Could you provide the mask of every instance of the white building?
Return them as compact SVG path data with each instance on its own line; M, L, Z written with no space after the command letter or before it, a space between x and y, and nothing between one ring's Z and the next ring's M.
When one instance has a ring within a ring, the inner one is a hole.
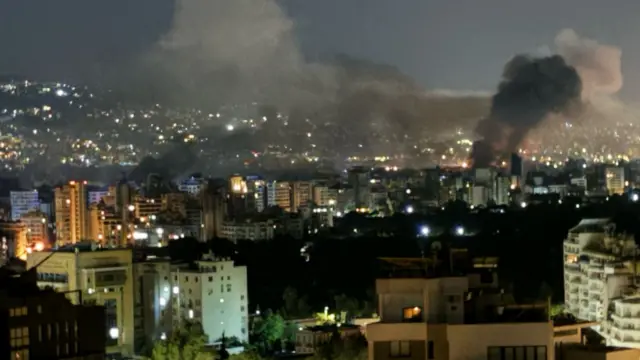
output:
M28 191L11 191L10 194L11 216L11 221L16 221L20 220L21 215L33 210L39 209L40 204L37 190L30 190Z
M215 259L209 254L204 260L197 262L197 269L174 269L171 274L172 286L172 310L173 326L177 328L184 319L200 322L211 344L224 337L236 337L243 342L248 341L248 305L247 272L245 266L236 266L231 259Z
M245 222L224 222L222 230L222 238L235 242L239 240L266 240L273 239L275 234L273 221L259 221L255 222L251 221Z
M635 274L634 265L638 250L633 237L617 233L614 223L609 219L584 219L575 227L571 229L564 243L564 258L565 306L570 313L580 319L600 322L601 326L597 330L606 338L609 345L628 346L627 340L633 338L638 340L634 347L640 347L640 311L629 310L637 300L631 300L636 292L633 287ZM638 330L629 327L628 321L636 323ZM623 335L631 330L632 335ZM614 314L610 311L615 308Z

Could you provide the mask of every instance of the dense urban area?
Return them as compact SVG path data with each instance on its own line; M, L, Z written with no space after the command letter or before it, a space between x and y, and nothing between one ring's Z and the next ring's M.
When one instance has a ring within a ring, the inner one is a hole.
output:
M274 0L175 0L153 37L126 30L126 19L142 1L130 2L112 13L106 10L113 2L51 2L35 17L19 2L0 6L0 238L0 360L256 360L293 359L316 360L640 360L640 109L622 96L622 51L565 29L558 32L552 45L528 54L515 54L504 30L492 33L492 44L466 44L448 31L433 31L456 57L429 72L465 81L466 48L476 49L474 73L493 73L497 86L490 92L432 90L398 68L334 51L324 57L298 43L296 9L331 1L293 2ZM377 52L392 60L401 51L378 30L396 32L391 11L365 27ZM501 75L480 64L493 45L509 47ZM441 48L423 33L429 59L413 54L404 64L436 59ZM162 0L155 0L134 23L149 28ZM99 22L108 17L114 36L98 40ZM136 55L118 52L127 41L139 42ZM350 5L344 1L335 14L336 29ZM433 12L450 24L452 8ZM39 40L62 30L64 42ZM466 32L482 33L478 24L464 27ZM9 42L1 29L8 23L12 29ZM313 27L312 20L304 19L301 32ZM72 54L79 35L82 52ZM504 17L526 22L522 15Z

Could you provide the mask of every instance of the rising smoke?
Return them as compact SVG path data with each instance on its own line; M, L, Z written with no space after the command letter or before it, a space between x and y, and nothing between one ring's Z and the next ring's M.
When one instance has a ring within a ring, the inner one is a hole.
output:
M476 132L482 138L474 144L472 155L473 164L477 167L486 167L493 163L497 158L515 151L526 135L546 118L551 115L557 114L571 118L578 118L586 105L596 103L599 96L609 96L619 91L622 86L621 63L621 52L617 48L599 44L592 40L580 38L573 30L563 30L558 35L555 42L557 55L536 58L522 55L516 56L505 65L501 82L496 93L493 97L490 114L477 125Z

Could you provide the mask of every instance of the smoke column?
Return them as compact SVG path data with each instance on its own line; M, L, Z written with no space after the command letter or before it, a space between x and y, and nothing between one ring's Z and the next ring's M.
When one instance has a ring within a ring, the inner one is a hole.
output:
M602 95L609 96L619 91L622 87L621 60L621 52L618 48L600 44L593 40L581 38L571 29L560 31L555 40L557 55L536 58L519 55L510 60L505 66L501 82L496 93L493 97L489 116L479 122L476 132L482 139L473 144L472 157L474 167L488 167L500 156L514 152L527 133L548 116L554 114L577 116L585 103L592 103L595 98Z

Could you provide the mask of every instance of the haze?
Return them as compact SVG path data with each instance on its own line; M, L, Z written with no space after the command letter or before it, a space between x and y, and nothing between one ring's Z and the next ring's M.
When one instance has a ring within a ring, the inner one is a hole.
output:
M620 0L604 3L596 0L567 0L559 3L549 0L526 2L499 0L484 2L461 0L454 3L443 0L406 0L401 3L384 0L355 0L347 2L338 0L308 1L283 0L281 4L292 22L296 42L300 44L305 56L312 58L329 54L344 53L376 62L394 65L429 89L451 89L461 91L494 89L506 60L516 53L529 52L547 46L562 28L574 28L583 36L619 46L624 52L624 67L625 85L622 92L625 98L636 101L640 93L640 76L634 64L640 63L640 54L634 38L640 27L633 17L640 9L640 3ZM91 1L69 0L52 2L44 0L17 1L1 0L0 5L0 41L3 45L0 73L56 78L80 76L147 51L166 33L175 9L171 0L107 1Z

